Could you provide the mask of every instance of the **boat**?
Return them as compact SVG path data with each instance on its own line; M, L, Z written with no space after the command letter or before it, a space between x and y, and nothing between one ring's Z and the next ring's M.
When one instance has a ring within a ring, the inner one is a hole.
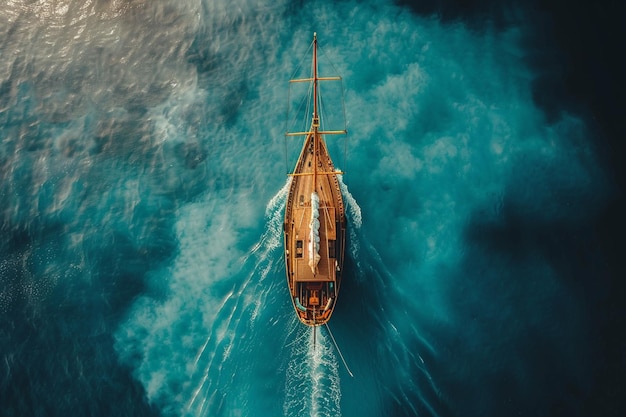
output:
M318 47L317 34L314 34L312 44L312 61L310 77L293 79L289 83L308 83L307 103L310 117L310 125L306 124L304 130L291 132L287 129L286 136L304 137L302 149L293 170L286 203L284 223L284 252L288 287L295 313L300 322L308 326L320 326L328 323L336 306L342 279L347 225L343 200L338 177L342 172L336 170L325 142L325 137L331 135L347 135L347 129L328 130L320 117L323 113L320 95L320 84L329 81L341 81L341 77L335 76L320 77L318 73Z

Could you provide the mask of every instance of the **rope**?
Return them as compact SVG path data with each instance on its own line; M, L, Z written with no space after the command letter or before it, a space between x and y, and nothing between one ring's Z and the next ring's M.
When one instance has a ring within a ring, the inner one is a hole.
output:
M351 377L354 377L353 373L350 370L338 346L327 323L326 322L326 327L333 343L345 367L348 373Z

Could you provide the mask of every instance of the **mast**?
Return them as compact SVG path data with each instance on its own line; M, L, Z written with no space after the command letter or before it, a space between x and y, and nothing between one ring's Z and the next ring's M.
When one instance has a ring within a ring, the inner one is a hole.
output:
M317 157L318 135L319 122L318 107L318 85L317 62L317 37L316 32L314 32L313 47L313 119L312 123L313 137L313 162L314 166L313 181L313 191L316 192L317 168Z

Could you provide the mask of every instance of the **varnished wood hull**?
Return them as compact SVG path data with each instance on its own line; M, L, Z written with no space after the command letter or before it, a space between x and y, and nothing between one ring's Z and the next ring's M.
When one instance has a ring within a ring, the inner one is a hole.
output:
M341 285L345 247L346 220L344 206L338 179L331 159L321 135L312 133L307 136L293 175L287 200L284 227L285 258L287 279L295 313L301 322L310 326L322 325L328 322L335 307ZM311 240L315 240L311 234L312 193L316 192L319 199L319 261L314 269L309 264L312 249ZM314 158L314 149L318 152ZM313 165L317 161L317 170Z

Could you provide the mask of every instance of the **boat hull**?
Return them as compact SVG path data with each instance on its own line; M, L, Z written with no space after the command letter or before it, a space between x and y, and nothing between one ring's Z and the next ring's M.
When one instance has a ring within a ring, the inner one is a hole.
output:
M307 136L293 174L286 205L284 228L284 243L287 280L294 309L299 320L306 325L317 326L327 323L333 312L340 290L345 249L346 220L344 206L338 179L333 164L321 135L312 133ZM314 219L319 222L313 227Z

